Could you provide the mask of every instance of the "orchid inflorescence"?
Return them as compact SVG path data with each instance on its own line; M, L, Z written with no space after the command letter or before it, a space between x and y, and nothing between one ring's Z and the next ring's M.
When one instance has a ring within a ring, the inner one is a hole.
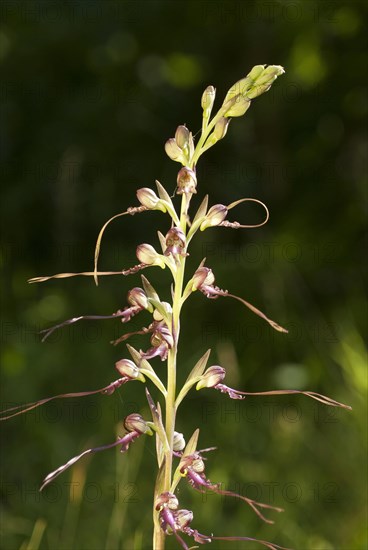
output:
M208 208L208 195L204 197L195 215L191 218L189 211L192 196L197 193L196 165L201 155L225 136L231 119L242 115L250 108L251 100L267 91L278 76L284 73L283 67L258 65L244 78L235 83L229 90L219 111L211 118L216 92L213 86L208 86L202 96L201 104L203 109L202 132L196 146L192 134L185 125L180 125L165 145L165 151L172 160L181 164L176 183L176 194L181 196L180 213L175 208L172 199L162 184L156 180L157 193L152 189L145 187L137 191L138 206L131 207L109 219L101 229L96 244L93 271L77 273L63 273L47 277L38 277L28 281L33 283L79 275L93 277L97 285L99 276L135 274L150 267L168 268L172 276L172 303L163 302L145 275L141 274L142 287L134 287L127 293L127 306L111 314L78 316L42 331L43 341L58 329L85 320L119 319L124 325L144 310L152 316L152 323L138 331L126 332L112 343L117 346L134 334L150 335L150 344L146 350L138 350L127 344L131 359L123 358L115 363L119 377L104 387L96 390L61 394L24 405L15 406L2 412L1 419L6 420L58 398L74 398L97 394L110 395L125 384L136 381L146 384L147 379L155 385L164 398L164 406L154 402L147 387L146 395L153 420L146 420L138 413L131 414L124 419L125 434L112 443L89 449L76 456L46 476L41 486L41 490L85 455L118 446L124 454L134 441L144 435L156 435L158 471L154 492L154 529L153 544L154 550L163 550L166 536L173 535L184 550L189 548L183 537L184 534L200 544L209 543L215 540L232 541L254 541L272 550L283 549L279 545L245 536L226 537L202 534L190 526L193 519L192 511L180 508L175 492L180 482L185 480L192 489L201 492L209 491L242 500L265 522L274 523L263 515L263 510L282 512L281 508L258 502L237 493L223 489L220 483L210 481L205 474L205 454L215 448L197 450L199 430L195 430L187 445L183 435L174 429L178 408L189 391L195 386L196 390L215 389L233 399L243 399L250 395L263 396L289 394L301 394L331 406L351 409L347 405L312 391L280 390L249 392L231 388L224 384L225 368L219 365L207 366L210 354L209 349L198 361L180 389L176 383L177 355L180 330L180 312L185 302L193 292L199 291L209 300L224 297L237 300L279 332L289 332L243 298L235 295L215 285L215 275L204 259L184 286L185 267L190 243L197 231L204 231L213 227L240 228L253 228L262 226L268 221L269 213L265 204L256 198L243 198L228 205L216 204ZM98 271L98 261L102 238L109 223L119 217L139 214L153 210L161 211L169 217L170 226L165 236L158 231L160 253L149 243L140 244L135 251L139 264L119 271ZM246 201L262 207L265 219L253 225L228 220L229 211ZM166 386L149 361L157 357L167 363L167 381ZM180 460L174 472L173 465L175 458Z

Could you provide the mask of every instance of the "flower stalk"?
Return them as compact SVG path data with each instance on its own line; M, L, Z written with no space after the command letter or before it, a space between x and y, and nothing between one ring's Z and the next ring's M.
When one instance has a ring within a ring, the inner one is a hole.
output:
M145 420L137 411L124 419L125 434L112 443L86 450L71 459L45 477L41 489L86 455L119 446L122 452L127 452L131 444L138 438L155 433L158 469L153 496L153 550L164 550L166 536L173 536L182 548L189 549L183 535L202 545L216 540L230 541L253 541L272 550L283 548L273 543L244 536L225 537L214 535L204 535L190 526L194 516L192 511L179 508L179 502L175 492L180 482L186 480L191 488L200 492L208 490L219 495L230 496L247 503L260 519L268 523L274 523L263 515L261 510L266 509L281 512L281 508L252 500L247 497L222 488L221 483L213 483L206 477L203 453L214 449L197 450L199 428L185 445L185 436L176 431L176 419L179 406L192 389L215 389L233 399L244 399L249 395L273 395L302 394L330 406L351 409L346 405L313 391L289 390L262 391L254 393L233 389L222 383L226 373L222 366L214 365L206 369L210 353L210 349L199 359L181 388L177 388L177 375L181 309L192 293L198 290L207 298L229 297L239 302L278 332L286 334L288 331L246 300L216 286L214 273L203 261L184 286L189 245L197 231L206 231L216 227L223 227L235 229L260 227L268 221L269 213L265 203L253 198L242 198L226 206L219 203L208 208L207 194L191 222L189 209L192 195L198 192L196 166L201 155L226 136L231 119L246 114L252 100L268 90L277 77L284 73L283 67L258 65L245 77L231 87L217 113L211 118L216 92L214 86L208 86L202 96L202 131L196 147L191 131L184 124L178 127L173 138L166 141L165 150L170 159L182 165L177 176L176 194L181 196L180 212L176 211L172 199L160 182L156 181L157 193L148 187L142 187L137 192L138 205L111 217L103 226L97 238L94 259L94 270L77 273L63 273L48 277L38 277L28 281L32 283L77 276L91 276L98 284L98 275L133 275L144 269L159 267L172 275L172 304L162 301L148 279L142 275L142 288L136 285L127 294L128 305L109 315L84 315L72 318L42 331L43 341L56 330L83 320L91 321L109 319L125 324L143 312L152 316L151 324L133 332L126 332L111 343L117 346L134 335L150 336L150 348L138 351L126 344L132 359L121 358L114 363L120 377L101 389L74 393L66 393L2 411L0 420L6 420L58 398L85 397L99 393L109 395L132 381L154 384L161 394L163 413L160 403L155 404L146 386L146 394L153 421ZM117 271L98 271L98 261L103 234L109 223L120 217L151 211L156 210L169 217L169 227L165 236L158 232L162 253L148 243L139 244L135 250L140 264ZM265 214L263 221L254 225L225 220L230 210L245 201L263 206ZM167 381L166 386L150 362L159 358L167 363ZM178 458L179 462L174 469L174 462Z

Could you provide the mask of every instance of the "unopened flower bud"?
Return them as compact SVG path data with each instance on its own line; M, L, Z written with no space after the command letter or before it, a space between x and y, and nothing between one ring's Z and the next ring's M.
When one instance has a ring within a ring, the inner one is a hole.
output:
M206 267L201 267L196 270L196 271L193 276L192 281L192 289L193 291L199 289L203 285L211 286L215 281L215 278L213 273L211 269Z
M251 99L256 97L269 89L275 79L285 72L283 67L274 65L267 67L264 65L256 65L245 78L238 81L231 87L226 96L223 105L236 98L235 104L229 104L229 108L231 113L224 116L240 116L250 107L244 102L239 102L238 108L236 105L238 102L237 96L241 97L244 99ZM232 111L233 106L235 110Z
M223 117L222 116L216 124L214 130L214 137L218 140L222 139L225 135L226 135L230 120L227 118ZM226 114L226 116L231 116L227 114Z
M217 384L221 383L225 376L226 372L224 368L216 365L217 366L212 366L207 369L196 386L196 390L199 390L203 388L210 388L215 387Z
M238 117L243 115L249 108L251 103L248 97L244 97L240 95L239 95L234 103L225 114L226 117Z
M239 97L245 97L245 95L249 90L254 83L254 78L250 77L250 72L246 77L236 82L229 90L226 95L224 100L223 105L228 104L229 109L237 102ZM263 65L262 68L263 71Z
M127 299L129 303L133 306L137 306L143 309L153 310L152 309L152 307L148 300L147 296L143 289L139 288L140 287L135 287L128 292Z
M245 96L250 89L263 72L266 65L255 65L246 77L236 82L232 88L235 93L236 90L236 94L240 94L241 96Z
M134 431L141 434L145 434L152 435L152 431L143 418L139 413L133 413L129 415L124 419L124 425L127 431L130 432Z
M166 266L160 256L152 246L148 244L142 244L137 247L136 252L137 257L140 262L147 265L158 265L163 268Z
M127 359L122 359L115 363L115 366L119 373L124 377L126 377L132 379L137 379L143 382L145 380L143 376L140 372L139 369L131 360Z
M259 85L270 84L279 76L285 73L285 69L281 66L273 65L268 65L263 71L256 80L256 83Z
M179 509L175 515L175 520L179 529L180 530L181 530L188 526L193 520L193 512L185 509Z
M216 92L215 88L211 85L207 87L203 93L201 100L201 105L203 110L206 111L206 114L210 115L215 99Z
M155 506L156 510L160 510L164 507L166 507L172 510L177 510L179 506L179 502L177 498L173 493L169 492L164 492L156 499Z
M281 75L285 72L282 66L271 65L264 69L260 75L256 78L253 85L246 95L250 99L254 98L260 95L268 90L277 77Z
M225 205L218 204L211 207L208 212L205 218L200 227L200 231L204 231L206 228L220 225L227 215L228 211Z
M176 451L182 451L185 447L186 444L184 438L183 434L175 431L174 433L173 444L173 450Z
M185 163L185 156L183 152L178 145L175 139L171 138L165 142L165 150L168 156L173 160L178 162Z
M136 194L139 201L145 207L150 210L161 210L162 212L166 212L166 209L162 202L153 190L149 188L142 188L137 190Z
M167 256L170 254L177 255L185 255L185 251L186 241L184 232L180 228L172 227L167 233L165 238L167 247L164 254Z
M175 140L177 144L180 149L185 150L188 146L190 133L187 127L183 125L179 125L177 129L175 135Z
M187 167L183 167L178 173L177 178L177 188L178 186L177 194L190 193L196 193L197 180L195 172L191 169Z
M254 81L260 77L260 76L263 72L265 68L265 65L255 65L248 74L247 77L248 78Z

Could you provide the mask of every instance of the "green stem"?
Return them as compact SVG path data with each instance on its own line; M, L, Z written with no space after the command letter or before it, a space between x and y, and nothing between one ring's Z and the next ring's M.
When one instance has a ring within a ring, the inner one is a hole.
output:
M202 128L202 133L200 138L195 149L194 154L191 160L190 167L194 168L199 158L203 151L202 148L207 138L214 127L218 121L226 112L229 108L228 101L225 106L221 107L217 114L214 117L205 128Z
M163 550L165 545L165 536L164 532L156 522L155 523L154 527L153 544L153 550ZM154 506L154 514L157 515L157 513ZM154 516L154 520L156 519Z
M167 439L169 444L169 448L165 453L165 462L163 480L162 484L160 488L160 492L165 492L170 490L172 479L173 438L175 429L176 411L175 401L176 399L176 376L177 354L180 329L180 313L182 301L182 297L186 258L183 256L179 258L179 264L176 272L174 276L174 288L172 326L174 341L174 345L169 351L167 363L167 393L165 402L166 408L166 415L165 428ZM157 519L157 513L154 509L154 516L155 520L154 525L153 550L164 550L165 542L165 535L159 525ZM185 234L187 223L187 217L186 213L187 203L186 197L184 194L182 198L180 220L181 227ZM159 495L155 494L155 498Z

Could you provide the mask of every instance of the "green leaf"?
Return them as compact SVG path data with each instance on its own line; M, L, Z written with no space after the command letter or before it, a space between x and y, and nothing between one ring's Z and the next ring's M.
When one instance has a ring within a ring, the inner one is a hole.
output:
M198 427L192 435L190 439L187 444L183 454L183 456L185 456L193 454L196 450L200 431Z
M163 446L160 438L157 432L156 435L156 453L158 464L159 468L160 467L164 459L164 455ZM162 412L161 407L159 401L157 404L157 408L159 415L162 420Z
M183 456L191 455L196 452L198 440L200 430L198 427L194 432L187 444L184 451ZM173 476L173 481L171 486L170 491L174 493L177 486L182 477L180 470L180 462Z
M188 245L190 241L200 226L204 219L206 215L208 204L208 195L206 195L203 200L194 218L191 226L187 236L187 243Z
M192 292L193 280L193 278L189 280L184 290L182 298L182 305ZM206 258L204 258L199 265L197 269L197 270L205 265Z
M189 391L200 379L206 367L211 351L209 348L206 353L201 357L194 367L190 373L177 398L175 402L176 409L178 407L186 395Z
M139 368L141 373L147 376L156 386L166 398L167 393L166 389L162 382L153 369L150 364L146 359L142 358L141 354L134 348L130 345L126 344L129 351L134 361Z
M156 499L160 496L163 491L164 486L165 468L165 458L164 456L158 472L156 479L154 493L154 499L156 502ZM159 521L159 516L157 512L155 511L154 515L153 513L154 521L155 525L157 529L161 529L161 527Z
M163 186L156 179L156 184L158 191L159 196L162 202L162 203L167 210L175 224L179 226L180 225L180 221L178 217L177 213L172 202L171 198Z
M154 425L155 425L156 431L160 438L162 444L165 450L169 452L170 448L167 439L165 430L163 425L162 420L161 414L159 410L156 406L152 398L148 389L146 387L146 395L151 412Z
M159 197L163 200L167 202L172 205L172 202L170 197L166 190L158 180L155 181L158 191Z
M162 233L159 231L157 232L159 239L163 254L164 254L167 247L166 244L166 240Z
M185 383L185 384L189 383L192 379L200 377L203 373L206 367L211 351L211 349L208 349L205 353L199 360L194 367L188 377Z
M157 293L154 288L145 276L143 274L141 275L142 283L143 287L145 292L148 297L159 301L159 297Z
M140 368L142 367L149 371L155 372L154 370L146 359L142 358L141 354L133 347L129 344L126 344L127 348L131 355L136 365Z
M205 216L207 211L208 205L208 195L205 195L205 196L200 206L197 211L195 216L193 220L193 224L199 219Z

